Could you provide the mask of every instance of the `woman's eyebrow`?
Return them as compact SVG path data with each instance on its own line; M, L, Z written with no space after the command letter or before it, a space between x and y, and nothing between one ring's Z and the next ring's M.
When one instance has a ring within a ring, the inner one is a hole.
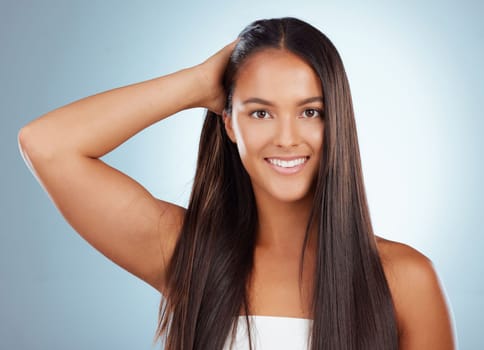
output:
M250 104L248 103L253 103L262 104L270 106L275 106L273 105L275 104L270 101L266 100L256 97L251 97L242 102L243 105ZM316 97L312 97L301 100L298 104L298 106L299 106L312 102L317 102L315 101L323 102L323 97L321 96L314 96Z

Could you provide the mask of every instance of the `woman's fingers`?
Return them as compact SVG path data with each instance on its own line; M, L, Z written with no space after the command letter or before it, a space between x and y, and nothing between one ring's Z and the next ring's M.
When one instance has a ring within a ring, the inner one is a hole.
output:
M225 46L196 67L205 83L207 93L207 97L203 104L208 109L220 115L221 115L224 107L226 97L222 82L223 74L231 54L239 40L238 38Z

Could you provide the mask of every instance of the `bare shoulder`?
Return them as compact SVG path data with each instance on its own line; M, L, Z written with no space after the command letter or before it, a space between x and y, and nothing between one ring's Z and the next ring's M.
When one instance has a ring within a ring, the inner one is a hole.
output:
M421 252L407 244L390 240L375 235L378 250L385 272L388 278L395 282L395 279L400 279L405 278L408 273L414 274L419 273L419 277L432 277L427 274L433 271L433 265L431 260Z
M404 243L388 240L381 237L375 236L379 253L394 302L396 311L400 337L399 348L403 350L434 349L451 350L455 349L455 343L451 318L444 290L432 261L418 250Z

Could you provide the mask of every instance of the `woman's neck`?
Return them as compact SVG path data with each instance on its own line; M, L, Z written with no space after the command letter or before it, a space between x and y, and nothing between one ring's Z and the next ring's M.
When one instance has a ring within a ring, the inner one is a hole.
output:
M258 220L257 237L257 246L277 253L299 253L301 249L303 242L311 208L313 204L313 200L312 196L307 196L299 201L289 202L282 202L277 200L272 197L262 196L258 196L257 201ZM309 238L308 247L313 248L315 241L316 228L312 227L311 234Z

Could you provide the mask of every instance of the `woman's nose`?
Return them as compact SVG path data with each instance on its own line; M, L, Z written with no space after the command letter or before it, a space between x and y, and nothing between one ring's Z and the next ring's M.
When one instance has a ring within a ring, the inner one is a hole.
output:
M299 134L298 129L297 122L296 118L292 117L286 118L280 118L277 124L278 124L275 135L274 141L277 146L284 147L290 147L298 145L300 141L299 138Z

